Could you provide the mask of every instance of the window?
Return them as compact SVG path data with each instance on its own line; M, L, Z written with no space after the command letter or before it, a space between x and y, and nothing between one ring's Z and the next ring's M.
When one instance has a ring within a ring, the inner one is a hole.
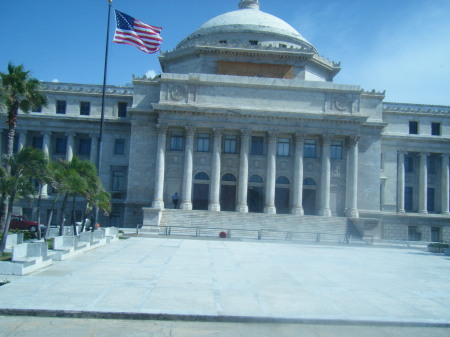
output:
M37 136L33 137L33 145L32 143L33 148L38 149L42 149L43 145L43 137L41 136Z
M223 174L222 181L236 182L234 181L236 181L236 177L232 174L228 173L224 175Z
M427 188L427 211L430 212L434 212L435 210L435 189L433 188Z
M437 168L437 157L433 155L429 155L428 157L427 155L427 173L430 174L436 174Z
M433 123L435 122L431 123L431 135L438 136L442 135L441 134L441 124L439 123Z
M258 44L258 41L256 40L249 40L250 45L255 46L259 45Z
M79 140L78 153L80 155L84 155L88 156L90 155L91 145L91 139L85 138L87 139L81 139Z
M330 149L330 158L333 159L342 159L343 155L343 147L342 142L338 141L336 142L331 142Z
M205 181L209 180L209 175L204 172L200 172L196 174L194 178L196 180L205 180Z
M43 112L42 111L42 106L34 106L32 110L32 112L39 113Z
M56 113L59 114L66 114L66 101L58 100L56 102Z
M254 136L252 136L251 149L251 154L254 155L263 155L263 151L264 137Z
M55 141L55 154L61 155L65 155L66 154L67 142L67 138L61 138L57 137Z
M303 185L308 186L316 186L316 183L314 179L310 178L306 178L305 180L304 178Z
M289 156L290 152L290 142L289 138L278 138L278 142L277 155L280 156Z
M111 191L114 192L121 192L125 191L126 186L125 182L126 176L126 167L118 166L112 166L111 169Z
M80 102L80 115L90 115L90 102Z
M405 210L406 211L413 211L413 187L405 187L405 196L404 200L405 206L404 204Z
M276 179L276 184L280 184L289 185L289 183L290 183L288 178L284 176L281 176Z
M304 145L304 157L307 158L316 158L316 141L314 140L305 140Z
M421 233L418 231L418 227L416 226L408 226L408 241L420 241L421 239Z
M416 121L410 121L409 124L409 134L418 134L418 122Z
M209 152L210 141L210 137L209 134L201 133L198 134L197 145L197 151L200 152Z
M125 102L118 102L118 117L121 118L126 118L127 116L127 105L129 105Z
M431 236L430 241L433 242L440 242L441 240L441 228L439 227L431 227Z
M124 155L125 153L125 139L115 139L114 150L114 155Z
M236 153L237 137L233 135L227 135L225 136L224 145L224 153Z
M183 135L180 133L172 133L170 141L170 150L178 151L182 151L183 149Z
M405 170L406 173L413 173L414 171L414 157L410 155L406 155L404 160Z
M261 176L257 175L253 175L249 178L249 182L256 183L263 183L263 180Z

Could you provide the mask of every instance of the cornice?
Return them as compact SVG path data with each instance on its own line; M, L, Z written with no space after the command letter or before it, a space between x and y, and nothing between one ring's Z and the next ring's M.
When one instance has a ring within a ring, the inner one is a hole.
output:
M383 113L407 114L422 115L426 116L433 115L437 115L450 116L450 106L432 105L413 104L403 103L395 103L383 102Z
M43 82L41 82L40 90L46 94L57 93L73 94L92 95L101 95L103 91L102 85L77 84L71 83ZM114 86L107 86L106 91L107 96L128 96L132 97L134 94L134 88L130 87Z

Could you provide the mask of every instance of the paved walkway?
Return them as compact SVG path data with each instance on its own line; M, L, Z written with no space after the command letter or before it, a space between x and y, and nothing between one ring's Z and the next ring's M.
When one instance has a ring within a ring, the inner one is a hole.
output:
M0 276L13 282L0 287L0 314L13 312L31 315L108 318L135 318L195 320L217 327L220 321L234 324L255 323L255 331L260 329L262 323L277 326L281 321L285 330L300 323L305 328L309 325L323 328L335 324L342 327L347 325L371 326L392 331L389 327L397 327L395 331L413 328L418 333L420 329L433 327L436 334L439 329L450 332L450 258L418 250L365 247L310 245L287 243L161 238L131 238L107 245L66 261L56 262L50 267L23 277ZM0 318L0 332L2 327L6 320ZM310 336L332 336L319 333ZM187 321L176 324L192 324ZM9 320L20 319L9 316Z

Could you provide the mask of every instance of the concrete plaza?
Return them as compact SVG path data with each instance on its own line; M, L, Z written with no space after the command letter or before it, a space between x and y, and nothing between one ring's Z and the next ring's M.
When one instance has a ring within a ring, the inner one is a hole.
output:
M83 321L77 328L98 321L109 326L117 324L122 319L144 319L138 322L129 320L124 325L146 324L159 327L161 333L154 336L170 336L162 332L170 326L180 326L181 331L196 322L196 327L204 326L207 331L217 331L206 336L226 336L220 326L232 327L243 326L242 330L251 329L255 335L263 336L258 330L265 326L284 330L265 335L290 336L312 325L311 336L341 336L335 332L347 326L342 335L353 336L351 330L361 326L366 333L355 332L354 336L371 336L370 331L381 336L404 336L391 331L405 331L405 336L447 336L450 332L450 258L414 249L363 247L343 245L312 245L278 242L219 240L201 240L182 238L154 238L134 237L110 244L66 261L56 262L51 266L23 277L0 276L12 282L0 288L0 314L60 317ZM0 319L0 331L11 331L7 336L14 336L15 328L23 317L6 316ZM432 330L434 334L420 333L421 329ZM39 323L40 318L27 318L28 323L35 320ZM63 325L63 318L51 318ZM106 318L114 319L114 323L107 323ZM389 334L379 333L384 328ZM291 325L293 334L287 333ZM174 336L191 336L187 333ZM336 334L327 334L328 329ZM408 329L419 334L412 334Z

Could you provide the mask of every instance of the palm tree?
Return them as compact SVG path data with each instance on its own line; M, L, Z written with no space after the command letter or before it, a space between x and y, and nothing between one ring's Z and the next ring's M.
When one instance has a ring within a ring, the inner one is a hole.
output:
M35 107L40 106L45 106L48 98L39 91L40 82L36 79L31 77L29 71L24 70L23 65L15 66L9 62L7 73L0 72L0 78L2 90L2 96L5 102L7 114L8 135L7 146L7 151L4 164L7 172L9 173L9 162L8 158L13 155L14 138L19 110L28 113ZM7 200L1 200L1 206L2 214L0 224L0 232L2 228L4 221L3 221L6 210Z
M1 181L2 193L10 198L10 200L7 211L7 215L1 243L1 253L3 254L6 244L7 233L8 233L13 206L17 198L31 199L35 191L32 181L36 168L46 165L46 155L40 150L32 148L25 148L16 155L7 158L8 162L9 171L5 168L2 167L1 172Z

